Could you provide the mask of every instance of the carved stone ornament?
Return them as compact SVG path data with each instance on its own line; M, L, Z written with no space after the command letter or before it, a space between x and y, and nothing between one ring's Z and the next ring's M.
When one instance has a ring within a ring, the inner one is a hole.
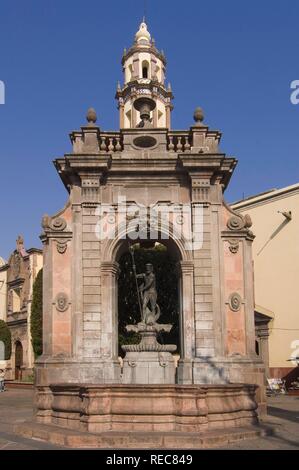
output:
M51 220L50 224L50 228L55 231L62 231L66 228L67 224L65 220L66 219L60 218L62 217L58 217L53 220Z
M229 249L232 254L236 254L239 250L239 240L237 240L233 239L235 240L231 240L227 241L229 242Z
M69 305L68 296L64 293L61 293L57 294L55 302L56 308L59 312L64 312L68 309Z
M14 277L16 278L20 275L21 265L21 258L19 254L20 253L15 253L13 258L12 265L12 269Z
M235 216L235 215L231 217L230 218L227 223L227 227L231 230L241 230L243 229L245 224L243 218L238 216Z
M241 309L242 301L242 300L241 296L237 293L234 293L230 295L229 300L229 306L232 311L237 312Z
M184 223L184 216L181 214L180 214L176 216L176 223L179 225L183 225Z
M58 253L63 254L66 252L67 248L67 240L61 239L63 240L57 240L56 248L57 248Z
M252 226L252 222L250 217L247 213L245 216L242 216L234 215L230 217L227 223L227 227L231 230L241 230L245 228L246 229L250 228Z
M42 220L42 225L44 229L50 229L54 231L62 231L66 228L67 224L64 218L60 217L57 217L53 219L47 215L45 215Z

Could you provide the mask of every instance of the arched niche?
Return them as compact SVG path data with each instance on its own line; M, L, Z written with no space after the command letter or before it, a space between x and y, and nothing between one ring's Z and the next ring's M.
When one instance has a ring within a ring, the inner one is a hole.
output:
M147 60L143 60L141 66L142 74L142 78L147 79L151 78L150 77L150 66L148 61Z
M180 238L176 238L174 233L159 230L155 239L150 242L162 242L177 260L178 288L179 303L180 341L180 364L190 363L195 354L195 330L194 307L194 289L193 268L192 253L186 249L184 239ZM140 241L144 244L144 240L140 240L124 229L120 229L116 238L104 242L102 251L101 276L102 280L101 283L102 287L101 292L103 314L107 316L105 320L105 325L109 324L109 333L111 336L111 358L116 360L118 356L118 295L119 259L124 253L128 251L130 245L138 243ZM189 383L189 380L183 378L180 382Z

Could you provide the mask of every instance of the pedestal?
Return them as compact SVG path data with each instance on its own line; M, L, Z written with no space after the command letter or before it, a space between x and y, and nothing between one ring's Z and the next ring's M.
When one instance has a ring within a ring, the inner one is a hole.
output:
M175 383L175 374L176 372L174 359L171 353L167 352L148 352L128 352L124 359L122 379L122 383L127 384L162 384L166 385Z
M158 343L157 338L157 333L162 331L167 332L171 331L172 325L165 325L154 322L147 324L141 322L136 325L127 325L126 329L140 334L141 340L139 344L123 345L122 348L126 353L123 365L122 384L161 384L166 385L175 383L175 377L176 371L174 359L171 353L176 350L176 345L162 344Z

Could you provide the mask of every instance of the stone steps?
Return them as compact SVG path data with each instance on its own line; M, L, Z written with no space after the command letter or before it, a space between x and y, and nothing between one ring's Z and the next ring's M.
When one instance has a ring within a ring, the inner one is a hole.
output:
M57 426L28 422L26 423L18 424L14 426L14 432L19 435L26 438L50 442L50 443L68 448L103 449L204 449L220 447L246 439L254 439L264 436L268 434L267 428L262 426L255 426L225 430L218 430L201 433L161 432L108 432L96 434L65 429Z

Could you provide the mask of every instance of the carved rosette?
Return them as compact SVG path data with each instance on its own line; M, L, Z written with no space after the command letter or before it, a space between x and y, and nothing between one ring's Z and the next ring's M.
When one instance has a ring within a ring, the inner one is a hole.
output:
M234 239L232 240L228 240L229 244L229 249L232 254L234 254L238 253L239 249L239 240Z
M55 302L56 309L60 312L64 312L68 309L69 305L69 301L68 296L64 293L60 292L62 293L57 294L56 298L54 304Z
M238 293L234 293L230 295L228 303L229 304L229 308L233 311L236 312L240 311L242 303L242 299L240 295Z

